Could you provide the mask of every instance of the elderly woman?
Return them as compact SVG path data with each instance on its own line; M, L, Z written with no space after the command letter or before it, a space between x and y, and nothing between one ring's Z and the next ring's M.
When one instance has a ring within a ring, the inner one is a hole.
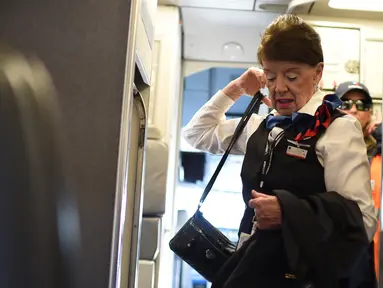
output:
M261 88L268 87L270 97L263 102L276 109L264 118L254 114L231 152L245 155L241 174L243 185L243 196L246 207L240 226L240 238L245 242L222 269L212 287L260 287L264 288L283 287L372 287L371 263L367 249L375 232L377 220L371 193L368 162L361 126L357 119L343 114L337 108L341 104L335 95L325 96L318 88L324 65L320 37L312 27L297 16L282 15L269 25L262 38L258 51L258 60L264 69L251 68L214 95L194 116L185 128L183 135L189 143L198 149L213 153L222 153L227 147L240 119L225 120L225 112L243 95L255 95ZM229 206L221 209L229 210Z

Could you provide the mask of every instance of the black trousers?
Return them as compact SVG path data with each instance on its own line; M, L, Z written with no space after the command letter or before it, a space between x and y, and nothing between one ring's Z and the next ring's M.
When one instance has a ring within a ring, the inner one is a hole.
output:
M283 243L281 237L276 237L281 231L266 231L262 233L262 237L259 237L259 233L254 234L249 240L245 242L241 248L237 251L233 255L221 269L212 285L212 288L299 288L303 288L302 283L295 279L286 278L286 274L289 270L284 252Z

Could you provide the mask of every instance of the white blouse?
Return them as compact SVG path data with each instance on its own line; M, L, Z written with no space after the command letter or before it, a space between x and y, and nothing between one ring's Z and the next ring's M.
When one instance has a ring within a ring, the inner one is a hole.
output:
M370 178L370 168L363 136L362 128L358 120L352 116L348 115L335 119L318 141L316 147L316 153L319 161L324 168L325 185L328 191L336 191L345 198L356 202L361 210L368 238L372 240L377 228L377 215L372 197L372 192ZM197 149L216 154L224 153L239 122L240 118L227 120L225 114L234 103L232 99L225 95L222 91L218 91L193 117L183 130L183 136L188 143ZM231 154L244 154L247 141L266 117L253 114L244 130L232 150ZM299 112L313 115L322 102L325 95L322 91L317 91L310 100Z

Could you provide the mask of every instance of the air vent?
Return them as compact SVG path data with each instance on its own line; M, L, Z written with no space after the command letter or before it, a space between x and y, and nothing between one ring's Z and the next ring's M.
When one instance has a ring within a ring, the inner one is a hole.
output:
M256 0L255 3L255 11L267 12L284 13L285 13L291 0Z
M260 3L258 7L256 7L255 11L266 11L270 12L283 13L287 10L288 6L287 4L278 4L262 3L261 5Z

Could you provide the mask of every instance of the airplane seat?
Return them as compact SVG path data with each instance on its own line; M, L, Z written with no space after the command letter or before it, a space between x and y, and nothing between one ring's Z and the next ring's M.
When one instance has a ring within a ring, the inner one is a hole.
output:
M138 288L152 288L157 287L159 269L161 240L164 233L162 225L162 217L165 213L166 191L166 183L168 164L168 146L162 139L161 131L154 126L149 125L147 135L147 140L145 164L144 197L140 245L139 271Z

